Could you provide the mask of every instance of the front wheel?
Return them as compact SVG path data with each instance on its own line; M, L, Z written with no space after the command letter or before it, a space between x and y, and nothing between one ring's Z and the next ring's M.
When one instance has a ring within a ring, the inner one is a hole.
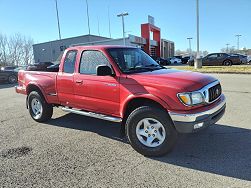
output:
M44 98L40 93L36 91L32 91L29 95L28 98L29 112L31 116L35 121L40 122L44 122L49 120L50 119L51 119L53 112L53 107L52 105L47 103Z
M175 144L177 139L177 133L175 129L172 121L166 112L162 110L152 107L148 106L144 106L134 110L129 116L126 122L127 137L132 147L137 151L143 155L148 156L161 156L171 151Z

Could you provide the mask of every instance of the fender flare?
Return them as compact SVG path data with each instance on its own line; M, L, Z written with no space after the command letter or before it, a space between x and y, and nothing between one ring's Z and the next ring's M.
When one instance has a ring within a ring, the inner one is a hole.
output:
M143 99L143 98L151 100L159 104L165 109L168 111L169 108L170 110L170 106L164 101L160 98L151 94L139 93L135 94L132 94L127 97L122 103L120 109L120 116L123 117L125 113L129 102L135 99Z
M42 94L46 102L48 102L47 96L46 95L44 91L40 85L38 83L34 82L29 82L27 86L26 87L26 92L27 92L29 87L32 85L38 88ZM28 92L27 94L27 100L28 98Z

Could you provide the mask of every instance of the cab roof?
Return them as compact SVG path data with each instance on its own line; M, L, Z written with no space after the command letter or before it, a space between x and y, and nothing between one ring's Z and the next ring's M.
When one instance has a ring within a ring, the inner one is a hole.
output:
M98 45L84 46L81 45L77 46L72 46L66 49L71 50L75 49L79 50L83 50L87 49L91 50L89 49L96 50L102 50L114 48L137 48L135 47L130 46L116 45Z

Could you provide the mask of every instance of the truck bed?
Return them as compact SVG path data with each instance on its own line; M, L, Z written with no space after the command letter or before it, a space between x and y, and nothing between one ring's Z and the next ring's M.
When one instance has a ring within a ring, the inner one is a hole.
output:
M20 70L18 75L18 79L19 87L18 85L19 91L19 93L27 94L29 89L28 85L32 85L32 83L36 83L36 84L43 93L45 97L49 103L59 103L56 90L56 78L58 73L57 72L53 72L35 71L28 71Z

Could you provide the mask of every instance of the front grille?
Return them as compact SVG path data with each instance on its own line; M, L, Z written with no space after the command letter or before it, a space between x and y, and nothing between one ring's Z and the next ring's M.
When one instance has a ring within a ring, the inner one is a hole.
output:
M209 89L208 91L209 95L209 102L211 102L215 100L221 95L222 91L221 85L219 84L218 84L210 88Z

